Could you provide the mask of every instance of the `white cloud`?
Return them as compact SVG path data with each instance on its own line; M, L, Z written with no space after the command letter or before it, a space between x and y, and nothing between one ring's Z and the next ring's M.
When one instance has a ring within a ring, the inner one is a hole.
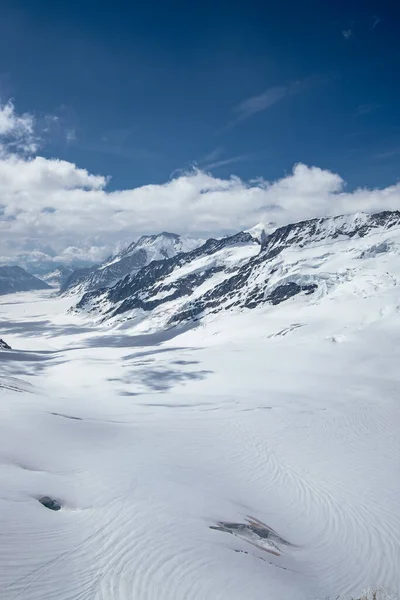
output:
M0 191L4 194L20 194L29 192L31 198L35 199L35 192L39 191L41 195L47 192L57 192L76 189L94 190L104 188L107 181L105 177L90 174L84 169L79 169L72 163L66 161L54 159L48 159L38 156L28 159L12 154L0 159ZM44 201L45 207L52 204ZM38 202L43 203L44 197Z
M12 101L8 101L5 105L0 103L0 132L1 148L3 152L10 147L26 153L34 153L37 149L37 141L34 134L34 117L27 113L20 116L16 114L14 105Z
M400 208L400 184L380 190L359 189L351 193L344 192L344 183L340 176L329 171L300 164L295 166L292 173L274 182L260 181L247 183L236 177L220 179L198 170L180 176L162 185L149 185L127 190L107 192L105 177L93 175L71 163L43 158L25 159L12 155L0 159L0 196L3 209L0 223L1 255L14 254L30 239L51 245L58 260L90 259L94 261L102 260L122 240L128 241L142 234L166 230L193 235L218 234L248 228L260 221L272 221L282 224L308 218L366 210L371 212Z
M373 212L400 209L400 184L381 189L359 189L353 192L346 192L344 182L340 176L328 170L297 164L291 173L273 182L260 179L248 183L237 177L217 178L202 170L191 170L161 185L151 185L116 191L107 191L107 178L102 175L94 175L70 162L36 156L35 158L4 152L0 156L0 258L4 262L21 259L21 253L40 262L40 256L34 253L42 252L50 262L81 262L87 260L98 262L119 247L144 233L153 233L165 230L197 236L218 235L249 228L259 221L273 221L280 225L308 218L362 211ZM8 132L17 117L13 109L7 109L2 115L2 130Z

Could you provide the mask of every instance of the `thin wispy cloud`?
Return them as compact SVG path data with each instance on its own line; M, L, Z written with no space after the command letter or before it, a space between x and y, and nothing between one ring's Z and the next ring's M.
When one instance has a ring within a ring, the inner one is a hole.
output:
M117 156L129 160L151 160L159 158L159 153L137 145L131 139L131 135L129 131L125 136L119 135L119 132L111 131L99 138L92 139L83 137L79 139L79 146L90 152L112 156Z
M220 146L219 146L210 151L207 155L197 162L200 163L198 164L213 162L211 161L215 161L223 155L224 149Z
M218 168L224 166L244 161L249 159L251 155L245 154L241 155L219 160L205 164L201 167L205 170L210 170Z
M233 112L237 114L237 121L240 122L245 120L260 112L267 110L286 96L289 88L281 86L271 88L262 93L262 94L251 97L243 101L235 107L234 106Z
M326 79L326 76L315 75L302 80L297 80L287 85L270 87L262 93L245 99L235 106L230 111L234 116L224 127L216 132L218 134L225 132L259 114L270 109L287 97L292 96L306 90L314 85L323 83Z
M50 114L36 116L35 121L35 130L40 139L40 144L42 147L49 145L61 147L75 143L77 139L77 129L78 131L77 119L72 108L64 105L58 107Z
M66 140L67 144L72 144L72 143L76 142L77 138L76 130L74 129L68 129L66 132Z
M371 30L373 30L381 23L383 19L376 16L374 16L374 20L373 24L371 28Z
M363 104L359 106L356 110L356 115L358 116L362 116L370 114L375 111L380 107L380 104L376 104L370 103L372 104Z
M275 86L264 91L263 93L247 98L231 109L231 112L235 115L218 133L226 131L247 120L257 114L267 110L285 98L289 92L289 88L284 86Z
M386 151L378 153L376 156L379 159L389 159L400 155L400 146L397 146Z
M349 28L350 29L346 29L342 30L342 36L347 40L349 40L354 35L353 30Z

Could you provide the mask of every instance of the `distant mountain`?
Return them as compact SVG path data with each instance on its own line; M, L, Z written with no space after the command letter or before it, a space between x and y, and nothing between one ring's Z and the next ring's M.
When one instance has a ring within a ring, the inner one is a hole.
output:
M56 267L47 273L43 274L40 279L45 282L52 287L57 288L61 288L61 287L69 277L73 273L74 269L67 266L61 265Z
M160 328L195 319L224 310L255 308L264 304L277 305L295 296L310 297L310 303L355 279L361 291L373 279L377 285L396 285L396 278L388 273L388 256L398 262L400 251L400 211L386 212L374 215L359 214L309 220L281 227L264 236L258 227L256 238L262 240L261 245L248 231L219 240L209 240L202 246L188 253L150 263L133 276L127 277L111 288L86 293L74 309L100 320L113 319L116 323L130 319L134 323L147 319L149 328Z
M0 339L0 350L11 350L11 347L2 339Z
M95 266L80 268L72 271L72 272L63 282L60 287L59 294L75 293L73 292L78 293L80 289L84 289L84 283L91 273L95 271L99 268L99 265L93 265Z
M154 261L167 259L175 256L180 253L192 250L202 244L204 240L199 240L183 237L173 233L164 232L157 235L143 236L138 240L116 255L109 258L102 264L96 268L92 269L85 274L82 270L76 271L61 288L60 293L81 294L88 291L111 287L126 276L135 274L143 267Z
M26 291L46 289L51 288L48 284L30 274L20 267L16 266L2 266L0 269L0 295L9 294L17 292Z

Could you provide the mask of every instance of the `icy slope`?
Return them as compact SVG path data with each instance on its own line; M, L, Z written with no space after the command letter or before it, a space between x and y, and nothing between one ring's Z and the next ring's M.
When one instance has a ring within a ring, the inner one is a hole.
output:
M208 314L236 308L254 308L265 303L276 305L298 294L306 294L311 302L317 302L321 297L345 286L349 281L372 277L379 284L391 286L398 282L385 269L386 256L399 256L400 232L400 212L389 212L376 215L363 214L311 220L283 227L264 237L260 251L250 233L244 233L217 241L211 240L195 251L172 259L153 263L138 272L136 276L124 280L109 290L102 290L84 295L76 308L79 313L115 324L128 320L139 322L151 329L168 326L201 318Z
M162 260L173 257L182 252L188 252L202 244L202 240L198 240L182 237L172 233L163 232L157 235L143 236L118 254L108 259L101 265L87 274L84 278L72 278L61 288L61 293L81 294L88 291L111 287L124 277L135 273L143 267L155 260Z

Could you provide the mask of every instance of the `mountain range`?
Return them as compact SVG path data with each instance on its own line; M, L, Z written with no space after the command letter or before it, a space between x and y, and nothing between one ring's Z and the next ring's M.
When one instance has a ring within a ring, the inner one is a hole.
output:
M265 304L276 305L298 295L317 299L325 295L336 293L351 282L356 286L368 285L366 279L373 277L378 282L384 279L386 285L396 285L385 272L388 257L399 256L400 211L370 215L365 213L307 220L278 228L267 234L254 236L249 232L243 232L220 239L210 239L200 246L188 252L182 252L162 260L154 260L134 273L123 278L112 287L86 292L72 311L97 320L118 323L128 320L135 324L144 321L149 329L158 329L201 318L209 314L232 309L250 309Z

